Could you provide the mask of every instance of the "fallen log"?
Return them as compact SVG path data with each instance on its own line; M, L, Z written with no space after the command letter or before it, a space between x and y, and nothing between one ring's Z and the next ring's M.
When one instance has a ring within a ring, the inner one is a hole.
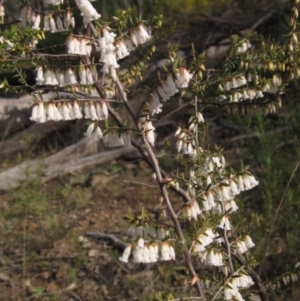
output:
M32 179L42 174L42 181L46 182L59 176L78 172L86 168L90 168L98 164L106 163L118 158L124 154L135 152L135 148L130 146L124 147L109 151L98 153L98 141L96 137L90 137L88 138L84 138L77 143L67 147L59 152L44 159L45 160L38 159L30 160L17 165L0 173L0 190L6 190L18 187L23 181Z

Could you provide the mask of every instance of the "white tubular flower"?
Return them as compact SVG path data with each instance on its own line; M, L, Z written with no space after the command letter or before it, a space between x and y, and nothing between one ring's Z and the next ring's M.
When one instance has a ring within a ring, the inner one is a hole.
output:
M72 104L69 102L67 102L66 105L68 109L71 120L72 120L76 119L74 110Z
M141 24L138 27L131 30L130 34L132 42L134 46L139 46L137 45L142 44L144 43L152 37L148 34L148 33L145 27Z
M222 201L227 201L231 199L232 197L231 195L229 186L224 186L222 185L219 190L219 200Z
M79 68L79 72L80 84L82 85L86 85L87 83L87 75L86 68L84 66L80 66Z
M159 98L156 92L153 92L149 97L147 101L148 102L149 110L149 111L151 115L160 113L161 111L162 113L162 105L159 100Z
M89 104L88 102L84 102L83 108L85 117L85 119L91 119L91 116Z
M63 21L64 27L67 31L69 27L71 22L71 12L70 8L68 8L65 13L64 16Z
M43 26L44 31L50 31L50 17L47 15L45 15L44 18Z
M91 136L95 128L95 124L93 121L88 127L86 133L85 131L84 136L88 137L92 137Z
M73 72L72 68L67 68L66 72L66 76L68 80L68 84L73 85L77 84L78 83L76 77L75 73Z
M57 31L65 31L65 30L62 19L61 20L61 16L57 15L56 17Z
M247 234L244 238L245 246L246 244L247 249L249 249L255 246L255 245L252 240L250 236L248 235Z
M229 183L231 190L232 195L235 196L239 194L240 192L240 190L239 190L237 185L234 180L235 179L230 178L229 181Z
M34 105L32 109L32 111L30 119L31 121L35 121L35 122L37 121L38 113L38 106L36 105Z
M211 204L209 203L207 198L205 194L204 193L201 197L202 199L202 203L203 209L204 211L208 211L212 209Z
M149 263L151 262L150 258L150 254L148 246L144 246L143 251L143 262L145 263Z
M223 257L221 252L217 250L213 249L209 249L211 250L205 251L205 252L201 254L201 253L199 254L201 258L201 261L205 264L215 266L222 266L223 264Z
M102 100L101 104L102 114L104 119L107 119L109 114L108 111L108 107L106 101L107 100Z
M176 257L175 251L172 245L169 245L169 255L173 261L174 259L175 261Z
M135 247L132 253L133 255L133 262L136 263L140 263L144 262L144 258L143 254L144 256L143 248L141 248L137 246L138 247Z
M28 20L31 25L33 25L35 23L36 15L37 15L35 11L33 10L32 9L30 16L29 20Z
M146 138L151 146L154 146L155 142L155 136L154 132L155 128L153 126L151 121L146 121L144 127L145 134Z
M138 242L137 243L137 247L142 248L144 247L144 239L143 238L139 238Z
M74 54L81 54L80 51L80 43L78 38L74 37L73 39L74 47Z
M189 206L191 215L191 219L194 219L192 220L197 221L197 213L194 206L192 204L190 205Z
M70 26L73 28L75 28L75 18L73 17L71 17Z
M45 80L44 77L44 72L42 66L38 66L37 69L36 84L39 85L43 85Z
M54 18L52 16L49 18L50 32L53 33L57 31L57 29L56 24Z
M237 53L243 53L245 52L252 47L252 46L249 41L245 40L244 40L237 49Z
M204 233L199 234L197 238L197 239L203 248L204 249L200 251L204 251L205 247L212 243L217 235L213 233L212 229L211 228L207 228Z
M90 68L88 66L86 69L86 78L87 84L88 84L92 85L94 82L94 80L92 72Z
M253 282L252 278L248 275L242 274L238 277L233 278L231 282L232 284L232 286L234 286L238 288L248 288L255 283Z
M162 86L158 86L157 91L159 95L160 96L162 101L167 101L169 98L169 96L165 91Z
M38 30L39 30L41 21L41 16L38 12L38 14L36 14L32 28Z
M226 230L231 230L231 227L230 222L227 215L224 215L221 219L220 223L219 223L218 227Z
M259 184L259 182L255 179L253 175L246 174L242 176L243 181L244 185L244 189L247 190L251 189Z
M123 38L121 39L116 41L115 44L116 52L116 56L118 60L123 58L129 55L130 53L126 46L126 45Z
M177 68L175 73L176 75L176 80L175 82L177 87L180 88L187 88L189 84L189 81L192 79L193 75L189 73L187 69L184 67L181 67Z
M199 215L203 212L202 211L199 206L198 202L195 200L192 202L192 204L195 209L197 215Z
M182 212L184 212L184 216L186 216L189 221L193 218L192 217L191 207L188 205L184 207L184 211Z
M163 261L167 261L172 259L172 257L170 255L170 247L168 242L162 242L161 249L161 260Z
M98 115L97 117L96 109L93 102L90 102L89 104L91 119L94 120L98 120Z
M98 120L103 120L104 118L102 110L101 104L98 100L95 104L97 115L98 116Z
M118 132L111 132L109 133L103 137L103 142L106 147L115 147L124 146L124 142L122 134L121 136Z
M181 140L177 140L176 144L176 148L179 153L182 149L183 147L183 140L179 139Z
M47 120L56 120L54 110L53 106L54 107L53 103L48 103L47 110Z
M196 115L198 123L204 123L205 122L203 117L202 113L198 111L197 113L197 117Z
M55 121L59 121L64 119L63 118L56 105L56 103L53 103L53 108L55 117Z
M100 127L98 125L95 131L96 136L98 140L102 139L103 138L103 134Z
M234 298L235 296L238 292L237 288L233 286L231 286L228 284L227 284L224 289L224 296L225 300L232 300L233 296Z
M237 248L237 252L241 254L245 253L248 250L246 245L244 241L242 240L238 240L235 244L235 245Z
M76 119L80 119L84 117L83 116L81 110L77 101L75 100L73 103L73 105L74 115Z
M84 55L88 54L86 53L87 51L86 46L87 40L85 38L81 38L79 41L79 50L80 54Z
M40 101L38 104L37 116L36 121L37 122L42 123L46 121L46 114L43 101Z
M47 85L52 85L52 76L51 71L50 69L46 69L45 76L45 80L44 84Z
M158 244L154 243L156 244L150 244L149 247L149 256L150 262L157 262L157 261L159 257L159 255Z
M65 75L63 71L59 69L57 69L56 68L55 73L59 86L61 86L61 87L66 85L65 79Z
M70 35L67 40L66 44L67 46L67 50L69 54L75 54L75 38L71 35Z
M130 243L129 246L128 244L126 248L125 248L121 257L119 257L119 259L121 262L128 263L129 255L130 257L132 247Z
M167 77L167 79L162 85L162 87L165 92L168 96L169 97L170 97L177 93L178 91L177 87L176 87L175 83L171 74L170 73Z
M231 213L237 211L239 208L234 200L228 200L230 201L226 201L225 204L225 211L229 211L229 213Z
M206 193L207 201L209 205L210 208L214 208L216 205L215 200L214 202L214 197L211 191L209 189Z
M66 103L64 102L62 105L61 112L62 110L62 115L64 120L70 120L72 119L70 115L69 109Z
M50 68L51 76L51 85L53 85L54 86L59 84L59 82L58 82L55 74L53 70L51 69Z
M89 23L93 20L99 19L101 16L101 15L97 13L97 12L91 3L87 0L75 0L75 1L83 16L85 25Z

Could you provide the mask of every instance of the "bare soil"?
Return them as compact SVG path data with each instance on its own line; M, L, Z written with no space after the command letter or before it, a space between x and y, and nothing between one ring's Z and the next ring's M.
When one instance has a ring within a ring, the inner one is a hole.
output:
M38 180L26 183L17 189L0 195L0 300L109 300L142 300L151 295L155 289L164 285L169 285L169 277L163 274L163 269L159 272L156 265L146 265L123 264L117 260L122 251L107 241L99 239L88 238L84 235L89 231L101 232L112 234L123 240L127 239L126 231L127 225L121 218L129 213L129 207L136 213L140 212L143 205L151 208L159 203L159 196L158 189L142 185L123 182L127 180L152 184L149 170L141 163L113 162L109 165L97 167L92 171L86 171L79 174L58 179L45 185L40 184Z

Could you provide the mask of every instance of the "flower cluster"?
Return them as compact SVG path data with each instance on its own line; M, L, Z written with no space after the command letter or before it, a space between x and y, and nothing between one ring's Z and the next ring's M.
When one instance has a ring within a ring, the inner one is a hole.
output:
M150 39L151 39L151 36L147 31L143 24L139 24L138 26L132 29L131 28L130 34L131 40L134 46L136 47L139 45L144 43Z
M193 75L189 73L187 69L184 67L180 67L178 68L177 68L175 73L176 77L176 86L179 88L187 88L191 79L192 79Z
M41 13L35 10L29 4L22 9L21 13L21 17L22 23L24 27L28 24L34 29L39 30L43 21L43 31L49 31L52 33L57 32L68 31L70 27L75 28L75 20L71 13L70 8L63 12L58 12L54 14L47 14Z
M242 254L246 252L251 248L255 246L255 245L249 235L245 235L244 237L238 239L232 244L233 250L237 252L238 253Z
M189 135L183 128L179 127L176 132L175 135L175 136L177 139L176 146L176 150L179 152L183 152L183 154L186 154L192 156L190 157L194 157L197 155L197 151L196 144L194 138L194 136Z
M151 36L146 29L142 24L138 24L140 25L136 28L130 30L130 39L125 36L122 37L118 39L114 42L116 56L117 60L119 60L129 55L131 51L135 50L137 46L144 43L149 40Z
M206 231L202 231L198 233L194 244L193 247L193 252L195 252L196 253L205 251L206 249L205 247L211 244L218 235L219 234L214 233L212 228L208 228L204 230Z
M223 256L222 252L217 249L212 248L208 250L206 250L203 252L199 252L198 254L202 263L206 265L217 266L222 266L223 264Z
M234 274L232 278L229 283L227 283L224 289L224 296L225 300L231 300L233 299L239 301L244 301L244 300L239 291L239 288L248 288L252 285L254 284L252 278L248 275L244 273L241 273L236 275Z
M81 102L75 101L47 102L40 101L35 105L33 107L32 112L30 120L40 123L46 122L48 120L52 120L56 121L63 120L71 120L84 118L94 120L102 120L108 118L108 112L106 102L105 100L99 101L84 101L82 105Z
M107 73L111 72L111 74L114 81L115 79L115 69L119 67L116 56L114 43L115 41L116 34L107 30L105 27L102 31L102 37L99 37L98 42L98 46L97 50L100 51L100 59L99 61L104 64L103 65L102 72Z
M191 203L186 205L184 209L184 215L188 218L189 222L190 220L194 220L197 221L197 216L201 214L202 212L197 201L193 199Z
M78 36L70 35L67 40L66 44L67 48L67 52L70 54L86 55L90 56L92 51L92 46L89 39L86 37L82 36Z
M241 42L237 49L237 53L243 53L245 52L252 47L252 46L248 40L245 39L242 41Z
M100 18L101 16L96 10L91 3L87 0L75 0L76 3L78 7L81 12L81 14L83 17L83 22L85 26L86 27L92 20L96 20Z
M112 130L107 133L107 134L103 136L103 142L106 148L107 147L117 147L127 145L125 146L130 146L131 144L131 139L130 134L126 132L120 133L120 132L116 130Z
M141 117L139 120L139 127L144 131L146 138L151 146L154 146L155 142L155 136L154 132L155 128L152 124L151 119L150 121L148 117Z
M14 47L14 43L13 43L10 41L6 39L2 36L0 36L0 44L4 44L7 45L7 49L9 50L13 48Z
M94 78L97 78L97 73L94 69L88 68L90 67L81 66L77 69L72 68L60 69L55 69L55 72L53 69L43 68L42 66L38 66L37 68L36 85L48 85L53 86L58 85L62 87L63 86L80 84L83 85L92 85L94 82Z
M162 242L153 242L145 243L144 238L139 238L136 244L129 244L124 250L123 255L118 259L124 263L128 263L129 258L132 252L133 258L133 262L138 263L153 263L159 261L159 260L164 261L175 260L175 251L173 247L170 242L166 241Z
M116 56L117 60L118 60L122 59L130 54L130 52L134 50L135 48L133 44L132 43L131 39L130 39L123 37L115 41L114 46L115 46Z

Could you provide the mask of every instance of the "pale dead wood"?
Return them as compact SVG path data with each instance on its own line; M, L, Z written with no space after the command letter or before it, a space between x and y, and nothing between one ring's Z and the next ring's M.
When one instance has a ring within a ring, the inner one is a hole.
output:
M136 149L133 147L124 147L114 150L100 153L86 157L81 158L73 160L69 160L62 164L53 166L48 168L45 172L43 180L48 181L61 175L68 174L72 174L80 171L84 169L93 167L96 165L103 164L109 162L118 158L124 154L129 153L136 152Z
M84 138L78 142L72 145L67 147L61 151L42 160L38 159L26 161L0 173L0 190L7 190L19 186L24 180L33 178L42 173L43 181L44 182L48 181L60 175L65 175L70 173L74 173L86 168L92 167L96 165L105 163L115 159L126 153L131 153L135 151L133 147L125 147L114 150L96 154L98 150L98 142L97 138L93 136L89 138Z

